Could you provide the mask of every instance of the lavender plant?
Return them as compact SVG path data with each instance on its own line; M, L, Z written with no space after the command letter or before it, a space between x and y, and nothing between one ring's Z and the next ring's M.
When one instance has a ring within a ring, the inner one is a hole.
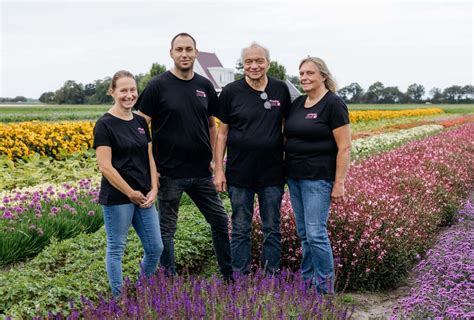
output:
M161 269L155 276L147 279L143 277L134 284L128 283L119 299L102 299L96 304L85 298L82 299L82 310L75 309L68 315L68 319L135 319L349 319L353 312L353 307L340 308L332 302L333 296L321 296L301 278L300 274L285 271L275 276L266 276L261 270L251 276L235 276L235 283L226 283L215 276L209 279L198 276L181 276L168 278ZM64 319L67 315L50 313L49 319Z
M414 268L417 275L414 286L407 297L400 301L394 311L393 319L474 319L474 205L468 200L463 209L458 212L458 224L452 227L448 231L441 235L435 246L427 252L426 257Z

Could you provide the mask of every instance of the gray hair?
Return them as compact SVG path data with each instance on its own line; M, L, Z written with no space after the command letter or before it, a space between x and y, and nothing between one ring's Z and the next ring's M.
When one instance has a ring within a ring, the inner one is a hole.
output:
M265 54L265 57L268 63L270 63L270 55L269 50L265 47L254 41L247 47L243 48L241 52L241 58L243 63L244 59L244 55L247 50L254 48L259 48L263 50Z
M337 89L337 85L336 82L328 68L325 62L321 58L308 56L309 57L305 58L300 62L299 67L300 69L303 64L307 62L311 62L316 65L317 68L322 76L326 78L324 82L326 88L330 91L335 93Z

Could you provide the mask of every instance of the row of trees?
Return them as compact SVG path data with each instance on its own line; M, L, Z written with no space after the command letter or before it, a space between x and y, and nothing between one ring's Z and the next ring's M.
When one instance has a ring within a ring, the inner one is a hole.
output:
M366 91L356 82L338 90L338 94L348 103L423 103L427 102L436 103L448 103L452 104L461 103L474 103L474 85L468 85L462 86L454 85L442 90L436 87L427 92L424 86L416 83L409 85L406 92L402 92L396 87L386 87L380 82L375 82ZM428 93L427 97L424 96Z
M109 93L109 89L111 82L111 78L108 77L101 80L95 80L94 82L84 85L71 80L66 81L64 85L53 93L52 91L43 93L39 98L39 102L50 104L110 104L113 100ZM154 76L166 71L166 66L157 63L154 63L148 73L135 75L138 85L139 93L143 90L150 79Z
M376 82L370 86L366 91L356 82L339 89L337 93L348 103L424 103L428 102L435 103L474 103L474 85L469 85L461 86L455 85L444 89L434 88L427 92L424 86L416 83L409 85L405 93L401 91L395 86L390 86L386 87L380 82ZM102 80L96 80L92 83L84 85L71 80L66 81L62 87L54 92L46 92L41 95L39 99L40 102L51 104L110 104L112 99L108 92L111 80L109 77ZM291 82L302 92L298 76L291 76L287 74L284 66L275 61L272 61L267 75L283 80L287 79ZM153 63L148 73L136 75L139 92L142 92L149 80L154 76L162 73L166 71L166 67L158 63ZM239 79L243 77L243 65L241 60L237 60L236 67L235 79Z
M14 98L0 97L0 103L22 103L27 101L27 98L23 96L18 96Z

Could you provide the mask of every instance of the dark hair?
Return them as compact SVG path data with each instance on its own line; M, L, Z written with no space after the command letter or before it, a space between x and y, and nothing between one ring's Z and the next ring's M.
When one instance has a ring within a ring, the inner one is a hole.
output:
M173 37L171 41L171 49L172 49L174 45L174 41L177 40L175 39L181 36L184 37L188 37L192 39L194 46L195 50L196 48L196 41L190 34L183 32L181 33L180 33Z
M124 77L128 77L133 78L136 82L135 76L131 73L129 71L123 70L118 70L113 76L109 87L109 91L113 91L116 87L116 84L119 79Z

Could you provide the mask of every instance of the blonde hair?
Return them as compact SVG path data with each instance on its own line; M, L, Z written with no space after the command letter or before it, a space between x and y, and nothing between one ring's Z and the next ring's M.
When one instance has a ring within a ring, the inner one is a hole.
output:
M326 64L321 58L308 56L308 57L303 59L299 65L300 69L302 65L307 62L311 62L316 65L321 75L326 78L324 82L325 86L328 90L332 92L336 92L337 88L337 84Z

